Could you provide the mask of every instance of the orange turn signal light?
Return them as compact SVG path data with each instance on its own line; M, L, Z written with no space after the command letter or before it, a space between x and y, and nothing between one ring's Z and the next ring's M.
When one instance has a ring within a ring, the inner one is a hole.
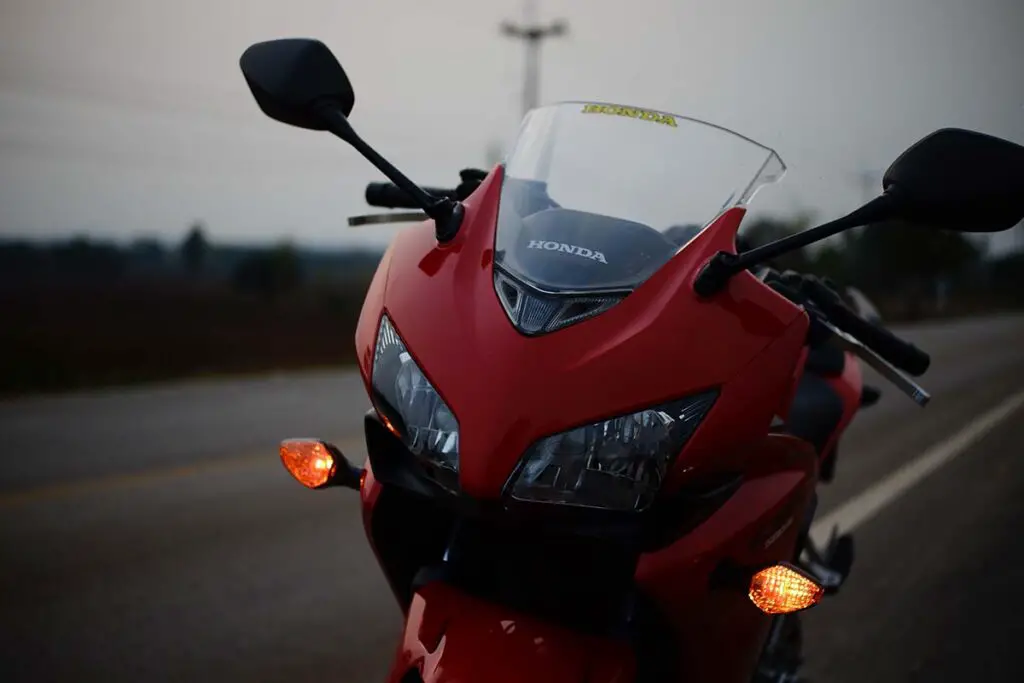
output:
M763 613L775 615L791 613L806 609L818 603L824 594L824 589L816 580L806 573L787 563L781 563L761 570L754 574L750 582L748 597Z
M323 487L331 481L335 474L337 467L336 461L323 442L310 439L292 439L281 442L279 450L282 462L290 474L298 481L305 486L312 489Z

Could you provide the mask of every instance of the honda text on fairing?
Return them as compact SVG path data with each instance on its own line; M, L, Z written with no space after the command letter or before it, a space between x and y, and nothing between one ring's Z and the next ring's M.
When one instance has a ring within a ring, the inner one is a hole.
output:
M389 246L370 284L355 335L360 371L373 407L365 417L367 462L357 468L333 445L309 438L282 441L280 454L289 471L310 489L342 485L360 491L365 533L406 620L388 681L457 683L793 680L801 660L799 612L840 589L853 561L852 538L836 534L821 548L809 539L818 482L832 479L839 438L859 408L877 401L878 391L861 383L862 360L923 406L929 395L909 378L928 369L929 356L854 311L867 311L818 278L763 267L780 254L866 223L908 223L981 232L1009 229L1024 216L1024 147L978 133L951 128L934 132L907 150L886 172L881 195L845 217L758 248L737 252L737 231L754 192L782 177L785 167L775 151L731 131L684 116L588 101L540 107L527 115L506 161L487 172L465 169L456 189L420 188L356 135L348 120L355 100L348 78L327 47L315 40L287 39L255 44L241 56L242 72L262 111L283 123L332 133L349 143L390 180L367 187L369 204L416 211L354 218L352 224L414 221Z

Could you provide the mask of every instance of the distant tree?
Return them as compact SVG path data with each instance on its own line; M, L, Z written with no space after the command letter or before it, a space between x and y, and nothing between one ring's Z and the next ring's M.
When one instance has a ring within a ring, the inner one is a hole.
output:
M989 265L991 291L997 302L1019 308L1024 307L1024 250L1017 251L994 260Z
M923 313L923 305L939 291L946 292L948 284L978 261L981 255L981 248L959 232L935 229L928 227L888 222L866 226L857 240L851 264L851 281L871 296L897 297L904 302L908 316L914 319Z
M302 282L302 271L298 253L292 245L285 243L272 249L255 251L241 260L236 267L232 278L235 286L242 291L270 299L274 299L297 288Z
M142 238L134 241L131 245L129 252L134 264L143 268L159 267L163 264L166 256L164 247L161 243L154 239L148 238Z
M810 270L817 275L830 278L835 282L844 283L849 280L849 252L846 247L846 242L838 244L829 244L822 247L814 254Z
M192 226L182 244L180 250L182 259L188 272L194 275L200 273L209 253L209 246L202 223L196 222Z
M764 217L756 219L744 229L743 236L751 248L758 247L799 232L807 228L810 222L810 216L799 216L788 220L774 217ZM789 269L804 272L810 271L813 262L805 249L796 251L781 255L767 264L780 271Z
M87 237L79 236L67 242L53 245L50 250L53 271L59 279L73 279L89 281L111 281L122 275L126 266L125 252L113 244L91 242Z
M882 287L894 286L909 279L930 279L954 275L978 259L981 254L980 248L959 232L933 229L928 227L905 225L890 222L867 226L856 244L855 270L857 279L864 283L873 282Z
M1 241L0 246L0 281L15 281L45 277L48 263L48 252L45 248L26 241Z
M283 243L270 251L270 260L275 278L276 290L282 293L286 293L295 289L301 284L303 277L302 269L298 252L291 243Z

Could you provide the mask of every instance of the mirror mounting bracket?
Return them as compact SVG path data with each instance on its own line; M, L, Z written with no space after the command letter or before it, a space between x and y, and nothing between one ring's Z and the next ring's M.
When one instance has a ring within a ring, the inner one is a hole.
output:
M458 234L464 215L464 208L462 204L448 197L436 197L428 193L406 176L358 136L342 111L331 101L325 101L316 109L328 131L352 146L399 188L414 199L427 216L435 222L435 232L437 241L442 244L450 242Z
M455 201L448 198L444 198L438 203L445 203L451 206L444 209L447 213L439 217L435 217L435 233L437 241L442 244L446 244L455 238L460 228L465 212L464 205L460 202Z

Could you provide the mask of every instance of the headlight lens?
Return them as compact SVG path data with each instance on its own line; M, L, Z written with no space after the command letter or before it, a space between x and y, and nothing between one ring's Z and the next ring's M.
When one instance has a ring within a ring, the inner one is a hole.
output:
M384 314L379 325L371 378L376 408L392 426L412 453L422 462L430 476L441 485L453 491L457 489L459 460L458 455L459 426L455 416L412 358L389 318Z
M669 466L699 425L717 397L717 390L704 393L630 414L594 423L539 440L527 450L513 479L511 494L517 500L627 511L640 511L649 506L660 487Z

